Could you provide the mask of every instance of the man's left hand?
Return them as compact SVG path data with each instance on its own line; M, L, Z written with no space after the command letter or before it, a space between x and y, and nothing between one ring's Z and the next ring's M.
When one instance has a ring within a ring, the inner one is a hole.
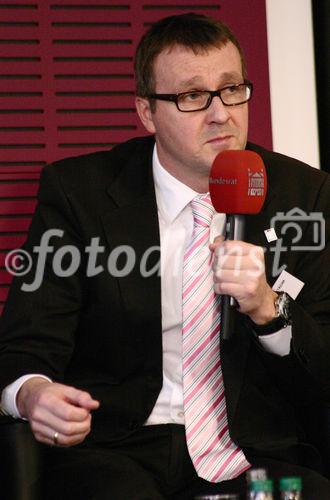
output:
M257 324L265 324L275 317L275 308L274 304L277 294L271 288L267 282L265 272L265 265L263 248L242 241L224 240L223 237L218 237L210 247L214 254L213 268L214 274L215 291L219 294L232 296L238 303L240 312L246 314Z

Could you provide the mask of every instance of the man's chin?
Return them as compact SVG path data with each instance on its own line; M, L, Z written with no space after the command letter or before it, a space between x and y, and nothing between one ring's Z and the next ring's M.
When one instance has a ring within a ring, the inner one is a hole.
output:
M211 145L209 155L208 155L210 159L212 164L215 159L217 155L223 151L228 150L240 149L236 141L232 141L230 142L226 142L226 144L216 145Z

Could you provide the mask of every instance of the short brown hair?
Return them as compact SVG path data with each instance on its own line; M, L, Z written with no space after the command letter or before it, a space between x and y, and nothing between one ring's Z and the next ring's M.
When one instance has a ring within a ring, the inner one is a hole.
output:
M171 48L176 45L181 45L191 49L196 53L211 47L221 47L231 41L238 49L241 59L243 76L246 77L246 68L244 56L240 45L237 39L227 25L213 18L198 14L192 13L186 14L170 16L162 19L155 23L144 35L141 39L137 48L135 59L136 94L141 97L146 97L155 92L155 82L153 70L156 57L166 48Z

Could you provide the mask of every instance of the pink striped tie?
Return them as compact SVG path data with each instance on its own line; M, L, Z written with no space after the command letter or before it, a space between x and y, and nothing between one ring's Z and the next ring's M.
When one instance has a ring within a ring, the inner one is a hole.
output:
M211 265L212 256L208 247L209 243L210 224L215 211L208 195L199 195L191 203L194 219L194 227L192 239L184 255L183 279L183 381L186 436L189 452L195 468L200 477L213 482L218 482L236 477L250 467L241 449L231 440L228 429L227 415L219 347L220 320L219 315L219 296L214 293L213 284L213 275Z

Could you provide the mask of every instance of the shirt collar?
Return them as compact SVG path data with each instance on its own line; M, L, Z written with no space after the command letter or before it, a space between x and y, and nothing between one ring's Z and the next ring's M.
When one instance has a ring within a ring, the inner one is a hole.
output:
M199 194L171 175L160 163L158 156L156 142L155 144L153 154L153 173L158 209L162 217L169 223L173 222L175 219L188 204Z

